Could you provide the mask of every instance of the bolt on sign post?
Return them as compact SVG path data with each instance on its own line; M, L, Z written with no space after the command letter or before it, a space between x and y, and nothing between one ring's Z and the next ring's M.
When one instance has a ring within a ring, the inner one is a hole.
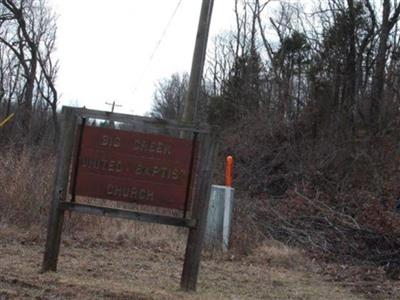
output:
M42 271L56 271L64 216L65 211L103 216L185 227L189 228L187 245L181 280L181 288L185 290L195 290L196 286L206 222L211 183L212 171L217 145L217 135L213 127L195 128L175 122L81 108L62 107L63 120L62 133L58 147L58 155L55 180L49 217L46 243ZM165 214L132 210L88 204L84 202L85 197L100 199L116 202L136 203L148 207L166 208L180 212L181 217ZM111 122L124 123L137 130L124 130L89 126L88 118ZM192 139L176 138L183 131L191 133Z

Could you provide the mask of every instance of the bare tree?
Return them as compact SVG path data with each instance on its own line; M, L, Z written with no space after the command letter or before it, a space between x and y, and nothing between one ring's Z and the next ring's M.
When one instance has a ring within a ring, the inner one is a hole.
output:
M385 72L388 52L389 48L388 44L390 33L399 19L400 11L400 4L398 4L394 7L390 0L383 0L383 6L381 24L379 32L379 43L378 50L375 61L375 70L372 83L369 117L370 128L374 131L378 131L379 129L381 114L381 106L384 93Z
M56 30L56 18L49 8L45 0L0 0L0 43L7 61L11 63L2 67L3 80L6 76L11 82L5 89L4 79L1 84L7 95L9 104L13 102L18 106L18 113L21 124L23 137L27 137L32 130L32 118L35 105L46 110L50 108L56 135L58 136L57 104L58 96L54 85L58 69L58 65L53 56L55 48ZM47 105L41 105L43 101Z
M158 118L168 119L175 120L180 120L182 116L184 109L184 100L188 89L189 77L186 73L182 75L175 73L169 79L163 80L159 82L153 97L153 105L152 109L151 116Z

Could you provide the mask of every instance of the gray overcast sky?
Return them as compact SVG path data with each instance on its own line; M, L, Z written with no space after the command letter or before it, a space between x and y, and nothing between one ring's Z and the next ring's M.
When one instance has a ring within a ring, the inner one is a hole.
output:
M57 84L62 104L85 106L89 108L105 110L111 109L103 103L115 101L123 106L115 111L137 114L144 114L150 110L155 85L159 79L169 77L172 73L190 71L195 38L200 10L201 0L183 0L158 50L150 64L149 60L179 0L67 0L49 0L58 16L58 29L57 56L60 62L60 70ZM230 28L233 18L233 0L215 0L210 37Z

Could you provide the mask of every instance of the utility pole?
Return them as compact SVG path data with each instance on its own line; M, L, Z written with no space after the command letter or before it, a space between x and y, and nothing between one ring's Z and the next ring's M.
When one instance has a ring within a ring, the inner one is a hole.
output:
M185 101L183 117L183 122L188 123L198 123L198 118L197 114L199 97L206 53L209 31L214 0L203 0L202 4L198 29L192 63L189 85L188 92Z
M111 107L111 112L114 112L114 108L117 107L122 107L122 105L119 105L115 104L115 101L111 102L113 103L107 102L105 102L106 105L110 105Z
M107 102L105 102L106 105L110 105L111 107L111 113L114 113L114 108L117 107L122 107L122 105L119 105L115 104L115 101L111 102L113 103ZM115 128L115 126L114 121L110 121L109 123L109 127L111 128Z

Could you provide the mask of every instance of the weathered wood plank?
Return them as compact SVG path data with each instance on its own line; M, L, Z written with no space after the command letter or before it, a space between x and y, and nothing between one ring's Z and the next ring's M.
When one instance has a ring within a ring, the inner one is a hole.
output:
M79 116L83 118L96 118L109 121L113 121L120 122L137 125L141 128L145 128L148 126L152 126L179 131L188 131L202 133L209 133L211 128L196 128L191 125L180 123L172 120L156 119L147 117L130 115L128 114L115 113L95 110L83 108L79 108L69 107Z
M197 226L189 230L187 246L181 280L181 288L186 291L196 291L197 279L199 271L201 255L203 244L206 227L207 215L210 195L212 175L217 149L217 137L216 132L212 132L210 136L207 137L207 141L203 143L201 152L202 158L201 168L199 171L199 178L193 205L192 218L197 219Z
M88 214L118 218L141 221L145 222L161 224L184 227L194 228L196 224L196 221L191 219L186 219L169 216L158 215L128 210L108 207L90 205L88 204L66 202L62 202L60 209L67 210L79 213Z
M65 200L67 192L67 188L70 170L73 148L75 132L77 122L77 118L72 109L68 107L63 107L62 111L63 119L63 124L58 146L58 151L59 155L57 160L54 185L51 205L49 213L49 218L47 232L47 237L43 262L42 267L42 272L51 271L56 271L58 259L61 237L64 216L64 212L60 208L60 203Z

